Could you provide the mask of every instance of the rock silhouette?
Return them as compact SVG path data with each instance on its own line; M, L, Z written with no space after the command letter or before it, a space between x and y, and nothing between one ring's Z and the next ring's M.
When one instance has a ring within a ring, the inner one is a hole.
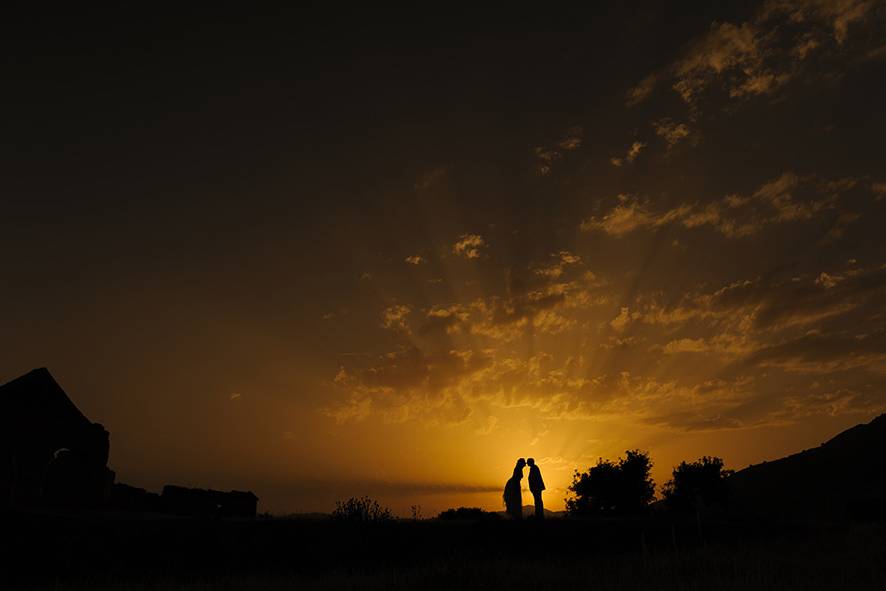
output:
M0 387L0 401L3 411L0 417L0 507L25 510L46 507L66 509L112 509L124 511L200 516L249 517L256 516L258 498L252 492L193 489L167 485L160 495L135 487L115 482L115 473L107 467L110 448L110 434L101 424L91 422L76 406L46 368L38 368Z
M39 368L0 387L0 403L4 407L0 419L0 454L3 464L0 474L0 491L4 503L10 506L57 505L76 507L97 507L106 504L110 497L115 474L107 467L109 451L109 433L101 424L90 422L74 404L46 368Z

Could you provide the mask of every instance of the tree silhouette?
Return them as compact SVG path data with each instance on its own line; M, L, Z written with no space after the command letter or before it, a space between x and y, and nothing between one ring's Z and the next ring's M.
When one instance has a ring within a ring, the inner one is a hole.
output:
M573 516L596 514L614 514L625 515L641 513L654 498L654 482L650 475L652 463L647 453L637 450L627 450L624 458L620 458L614 462L600 458L596 465L583 472L575 471L572 484L567 488L572 496L566 499L566 508L568 513Z
M663 490L664 499L669 508L678 511L691 511L718 506L723 507L727 503L729 492L729 478L735 472L724 469L724 463L721 458L705 456L693 462L682 462L672 471L672 479L665 483Z

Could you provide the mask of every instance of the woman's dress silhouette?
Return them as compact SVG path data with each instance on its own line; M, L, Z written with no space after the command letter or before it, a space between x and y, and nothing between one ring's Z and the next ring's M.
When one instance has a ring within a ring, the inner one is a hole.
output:
M523 469L526 463L524 459L520 458L517 462L512 476L507 482L505 486L503 495L506 511L513 519L522 519L522 490L521 483L523 476Z

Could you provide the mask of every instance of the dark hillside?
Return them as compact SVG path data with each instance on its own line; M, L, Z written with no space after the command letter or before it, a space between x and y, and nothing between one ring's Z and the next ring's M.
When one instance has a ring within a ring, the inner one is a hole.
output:
M850 428L817 447L774 461L751 466L736 473L732 479L733 507L737 512L778 518L833 521L882 519L886 513L886 413L867 423Z

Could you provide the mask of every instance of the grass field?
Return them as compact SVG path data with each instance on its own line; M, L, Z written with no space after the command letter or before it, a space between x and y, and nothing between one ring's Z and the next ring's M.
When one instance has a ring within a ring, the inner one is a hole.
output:
M696 524L653 520L577 522L550 520L544 523L446 523L431 521L359 525L313 520L264 520L241 522L212 520L57 518L8 518L4 546L4 587L8 589L122 590L362 589L687 589L886 589L886 525L847 525L830 527L706 524L700 533Z

